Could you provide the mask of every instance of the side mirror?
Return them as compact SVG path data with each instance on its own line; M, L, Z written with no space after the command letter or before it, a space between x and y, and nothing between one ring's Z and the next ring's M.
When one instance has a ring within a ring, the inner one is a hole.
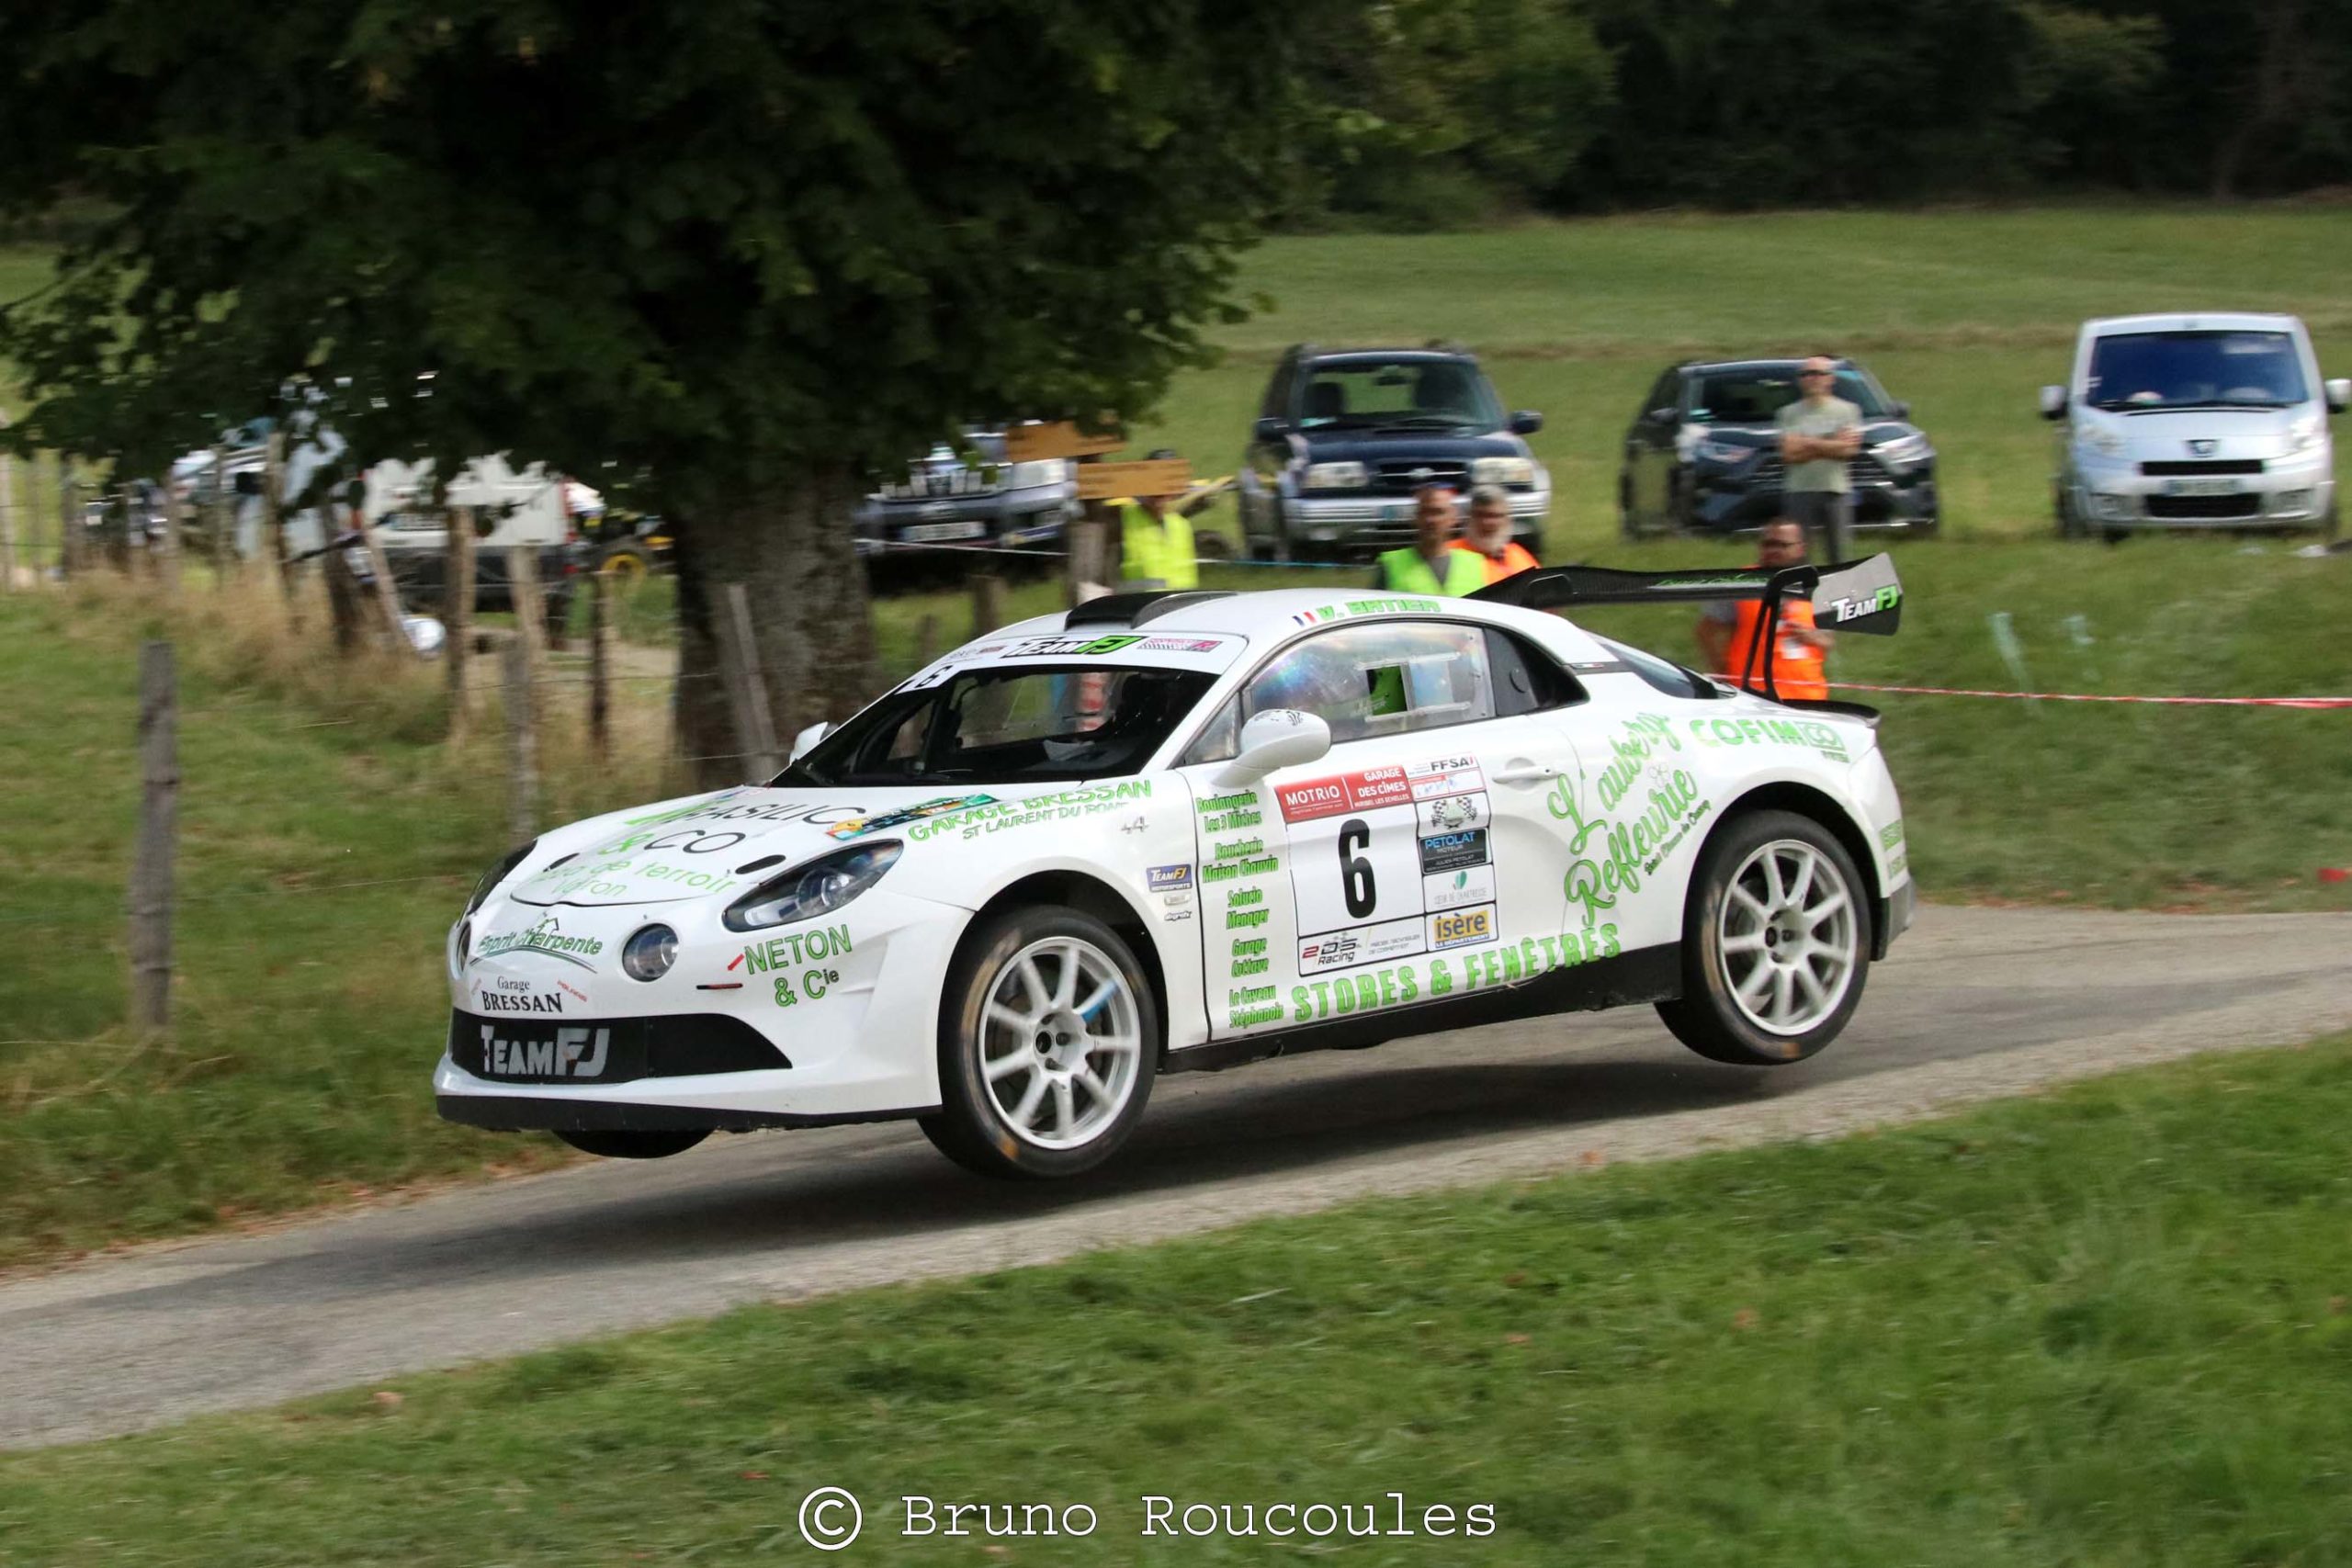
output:
M1280 440L1289 433L1290 427L1289 422L1276 417L1261 417L1255 421L1252 427L1253 439L1262 442L1271 442Z
M2043 419L2052 421L2060 419L2064 415L2067 406L2067 395L2064 388L2057 386L2044 386L2040 391L2040 412Z
M1891 414L1894 419L1908 421L1911 414L1911 405L1905 400L1895 400L1891 406Z
M2324 392L2326 404L2331 413L2342 413L2352 405L2352 378L2336 378L2324 381Z
M808 726L797 733L791 746L787 764L797 760L815 747L833 728L830 723L821 722Z
M1510 416L1509 428L1512 433L1523 435L1533 434L1541 430L1544 421L1540 411L1516 411Z
M1219 776L1220 784L1250 784L1278 769L1308 764L1325 756L1332 746L1329 724L1318 716L1293 709L1267 709L1254 715L1241 727L1237 755Z

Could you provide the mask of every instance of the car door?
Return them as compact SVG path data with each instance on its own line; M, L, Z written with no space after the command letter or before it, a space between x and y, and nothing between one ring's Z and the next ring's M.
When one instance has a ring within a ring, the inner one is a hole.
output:
M1366 621L1318 632L1282 649L1260 670L1187 760L1196 806L1209 1032L1218 1040L1346 1018L1535 977L1586 950L1563 933L1571 857L1547 802L1577 760L1567 733L1514 707L1525 706L1490 655L1487 630L1471 622L1419 618ZM1241 782L1224 771L1239 725L1250 713L1284 706L1316 714L1331 727L1335 744L1321 760Z

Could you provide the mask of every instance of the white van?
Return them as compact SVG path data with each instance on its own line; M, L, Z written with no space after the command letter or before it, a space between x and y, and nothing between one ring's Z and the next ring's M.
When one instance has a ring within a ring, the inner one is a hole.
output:
M475 570L477 608L493 610L512 608L506 567L510 546L533 548L551 626L561 625L582 554L573 535L563 483L536 464L519 473L495 456L471 459L459 470L437 509L432 498L433 465L379 461L367 470L362 507L365 519L374 528L404 599L431 614L437 611L446 580L448 514L460 507L473 508L476 531Z
M2295 316L2233 312L2145 315L2087 321L2080 330L2068 385L2041 389L2041 412L2062 424L2053 494L2061 536L2078 538L2098 531L2111 540L2137 529L2335 528L2336 508L2328 417L2352 402L2352 380L2322 380L2308 333Z

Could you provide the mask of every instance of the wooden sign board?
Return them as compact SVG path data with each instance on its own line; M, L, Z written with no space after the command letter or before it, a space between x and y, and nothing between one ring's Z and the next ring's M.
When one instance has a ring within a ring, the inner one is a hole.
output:
M1062 457L1083 457L1115 451L1125 445L1125 436L1115 431L1098 435L1086 434L1073 423L1016 424L1005 431L1006 456L1008 463Z
M1109 464L1087 464L1078 468L1080 501L1099 501L1120 497L1182 495L1191 483L1190 461L1180 458Z

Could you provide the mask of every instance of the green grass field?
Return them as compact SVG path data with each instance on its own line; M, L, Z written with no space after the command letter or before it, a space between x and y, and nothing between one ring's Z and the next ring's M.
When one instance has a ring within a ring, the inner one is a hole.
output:
M1329 1553L1354 1563L2113 1564L2142 1568L2343 1563L2352 1533L2352 1326L2343 1242L2352 1213L2340 1129L2352 1114L2352 1042L2137 1072L1908 1129L1349 1209L976 1280L741 1311L711 1323L589 1343L98 1445L0 1458L0 1562L46 1565L738 1562L812 1560L794 1524L805 1494L838 1485L865 1499L865 1532L842 1562L1260 1562ZM1455 1534L1361 1540L1143 1538L1147 1494L1185 1504L1350 1504L1394 1529L1395 1491L1416 1531L1444 1504ZM948 1502L1087 1504L1099 1522L1088 1539L904 1538L908 1495ZM1476 1506L1492 1507L1493 1535L1464 1539Z
M477 1170L484 1160L554 1158L548 1141L473 1138L435 1120L424 1082L443 1026L440 941L472 877L506 845L495 716L467 752L443 757L432 673L391 679L241 636L260 617L233 599L180 625L187 677L176 1038L145 1044L125 1036L122 896L132 818L133 643L151 610L115 595L0 598L0 662L32 696L0 712L0 931L14 953L0 987L0 1265L127 1237L175 1234L369 1188ZM1901 637L1848 640L1835 671L1844 680L2142 694L2352 694L2352 645L2336 633L2352 557L2301 559L2277 543L2153 539L2113 550L1997 539L2034 532L2047 438L2030 409L2077 314L2215 297L2301 310L2343 343L2343 306L2324 282L2352 209L2284 208L1635 219L1460 236L1278 240L1252 256L1251 281L1283 293L1281 311L1233 333L1237 363L1185 382L1163 427L1193 452L1235 451L1271 347L1295 337L1408 340L1455 332L1488 348L1506 396L1553 416L1542 438L1569 495L1552 555L1660 567L1740 558L1740 546L1617 543L1606 503L1616 425L1672 344L1770 348L1808 246L1852 258L1847 284L1810 293L1804 331L1891 346L1872 355L1951 453L1948 494L1982 480L1962 539L1896 546L1910 594ZM2317 875L2352 863L2352 714L2002 704L1891 696L1883 737L1906 799L1914 863L1928 897L2197 908L2352 908L2352 887ZM548 822L661 794L659 682L629 682L641 719L619 764L593 770L551 740ZM913 669L925 616L941 649L971 631L967 601L953 592L885 598L876 610L885 674ZM1688 659L1687 616L1611 611L1592 625ZM1357 573L1211 571L1212 584L1358 583ZM622 624L657 637L670 614L669 584L652 583ZM2022 683L1995 649L1991 616L2007 615L2027 660ZM1054 584L1024 583L1007 596L1013 615L1057 606ZM30 274L26 253L0 253L0 291ZM1982 446L2017 450L2009 468L1984 466Z

